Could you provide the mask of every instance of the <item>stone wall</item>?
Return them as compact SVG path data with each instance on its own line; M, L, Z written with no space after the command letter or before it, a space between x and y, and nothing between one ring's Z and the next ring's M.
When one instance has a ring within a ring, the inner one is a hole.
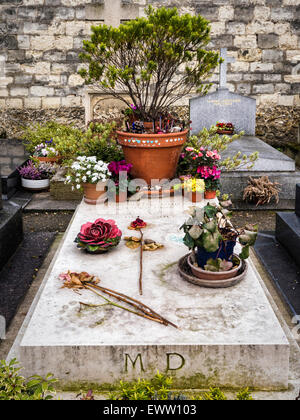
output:
M15 140L0 139L0 161L1 175L8 176L14 171L16 167L22 164L26 159L26 153L23 144L19 140L13 139ZM1 184L1 179L0 182Z
M27 116L31 113L33 121L37 110L43 109L48 110L79 108L84 106L84 94L83 81L77 73L79 66L78 54L82 47L82 41L89 37L91 25L97 25L103 22L117 26L123 20L127 20L144 14L144 8L148 3L157 6L177 6L181 12L199 13L211 21L212 31L211 48L227 47L231 56L235 57L236 62L229 65L228 84L230 90L257 98L257 102L260 107L259 113L277 107L288 108L289 112L284 112L286 125L293 126L292 132L297 132L300 116L300 0L199 0L5 0L0 0L0 108L7 111L8 117L12 109L19 110L26 109ZM3 110L2 119L8 132L13 128L8 124ZM214 83L218 82L218 72L211 78ZM258 115L260 121L264 120Z

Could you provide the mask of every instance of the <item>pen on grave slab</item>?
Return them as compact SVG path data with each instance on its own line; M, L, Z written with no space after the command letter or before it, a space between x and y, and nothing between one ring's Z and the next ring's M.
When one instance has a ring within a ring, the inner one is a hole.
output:
M160 125L159 126L161 132L162 126L162 118L160 115Z
M127 120L126 124L128 132L130 132L130 126L128 121Z

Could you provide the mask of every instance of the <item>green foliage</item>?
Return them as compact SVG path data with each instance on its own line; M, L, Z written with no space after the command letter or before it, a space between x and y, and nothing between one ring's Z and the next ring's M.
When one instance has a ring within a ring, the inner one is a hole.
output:
M236 400L243 401L253 401L253 399L250 392L248 388L245 389L240 391L239 391L236 397Z
M119 146L115 138L113 132L115 128L115 124L103 124L92 122L89 126L87 130L82 137L79 145L80 155L83 156L96 156L98 160L101 160L107 163L114 161L120 161L124 159L124 157L121 146Z
M250 247L254 245L256 241L258 233L258 225L247 225L241 229L236 229L230 221L231 213L226 207L230 207L232 203L229 201L224 201L217 205L208 205L203 208L191 207L190 212L190 217L181 227L185 234L183 241L186 246L190 249L203 248L206 252L213 253L220 249L222 242L239 240L242 250L239 256L242 260L249 258ZM225 261L219 259L215 260L210 260L205 268L209 271L215 272L222 271L228 266Z
M42 124L37 124L31 127L25 128L23 135L23 141L26 148L29 153L33 153L36 146L52 139L56 149L62 157L70 157L77 154L78 149L78 143L82 137L83 134L81 130L77 129L70 125L65 125L52 121Z
M188 147L192 147L200 151L200 147L211 150L215 150L219 153L224 152L232 142L242 137L244 131L239 134L231 136L217 134L217 130L218 130L216 126L212 126L209 130L205 128L197 135L190 137L188 143L185 145ZM231 171L239 169L243 167L250 170L254 165L259 156L258 152L255 152L248 156L238 152L233 156L225 159L219 163L219 166L222 171Z
M152 380L138 379L137 381L127 382L120 381L118 389L110 394L109 399L116 400L151 400L155 399L160 400L167 400L170 392L170 388L172 384L172 378L164 375L158 372Z
M123 101L130 108L130 102L117 92L121 91L127 94L142 116L144 120L156 119L178 100L196 88L198 93L207 93L211 85L205 82L220 62L219 54L205 49L210 39L210 29L209 22L199 15L193 16L186 14L180 16L177 9L161 7L156 10L150 6L146 10L147 16L128 21L116 28L103 25L92 27L91 41L84 41L85 52L80 55L81 60L89 65L78 73L89 83L98 82L102 90ZM178 75L178 68L182 68L182 72ZM176 73L176 81L173 79Z
M207 261L207 265L205 265L205 269L206 271L215 272L222 272L231 270L233 267L233 263L229 261L223 260L219 258L214 260L212 258Z
M53 375L49 374L44 378L37 376L32 376L28 382L26 382L25 378L19 375L20 367L17 367L18 363L15 358L8 363L3 360L0 363L0 400L47 400L52 399L55 392L53 385L57 380L53 378Z
M208 401L216 400L217 401L226 401L227 399L227 398L223 392L220 389L216 388L210 388L210 389L209 393L205 393L201 398L201 400Z
M123 159L123 154L122 149L117 143L114 137L115 124L101 124L94 122L90 123L88 129L84 131L75 128L70 125L64 125L54 122L49 122L43 125L39 124L29 127L24 130L23 140L27 150L32 154L36 146L52 139L56 149L65 160L66 164L71 164L67 161L72 160L78 156L96 156L97 160L101 160L107 163L115 160L118 161Z
M177 393L170 390L173 382L173 379L157 372L154 378L150 380L140 379L136 381L126 382L120 381L120 383L117 390L110 393L109 398L111 400L161 400L165 401L194 400L201 400L205 401L216 400L227 400L227 398L223 392L218 388L210 388L209 392L203 394L190 396L181 393ZM246 389L238 392L235 399L238 400L253 400L248 389Z

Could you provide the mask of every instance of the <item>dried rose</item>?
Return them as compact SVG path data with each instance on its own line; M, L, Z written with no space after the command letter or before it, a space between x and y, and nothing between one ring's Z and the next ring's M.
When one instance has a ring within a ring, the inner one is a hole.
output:
M128 228L128 229L133 230L139 230L147 227L147 223L143 221L143 220L138 217L135 221L132 222Z

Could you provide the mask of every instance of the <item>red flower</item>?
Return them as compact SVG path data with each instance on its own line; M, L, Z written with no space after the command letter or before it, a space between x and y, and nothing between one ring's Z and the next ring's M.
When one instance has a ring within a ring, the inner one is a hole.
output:
M81 249L89 246L94 247L105 249L118 245L121 239L122 233L117 226L114 220L97 219L94 223L87 223L82 226L80 232L77 236L76 241Z
M144 228L147 227L147 223L143 221L143 220L138 217L136 220L131 223L129 229L134 230L139 230Z

